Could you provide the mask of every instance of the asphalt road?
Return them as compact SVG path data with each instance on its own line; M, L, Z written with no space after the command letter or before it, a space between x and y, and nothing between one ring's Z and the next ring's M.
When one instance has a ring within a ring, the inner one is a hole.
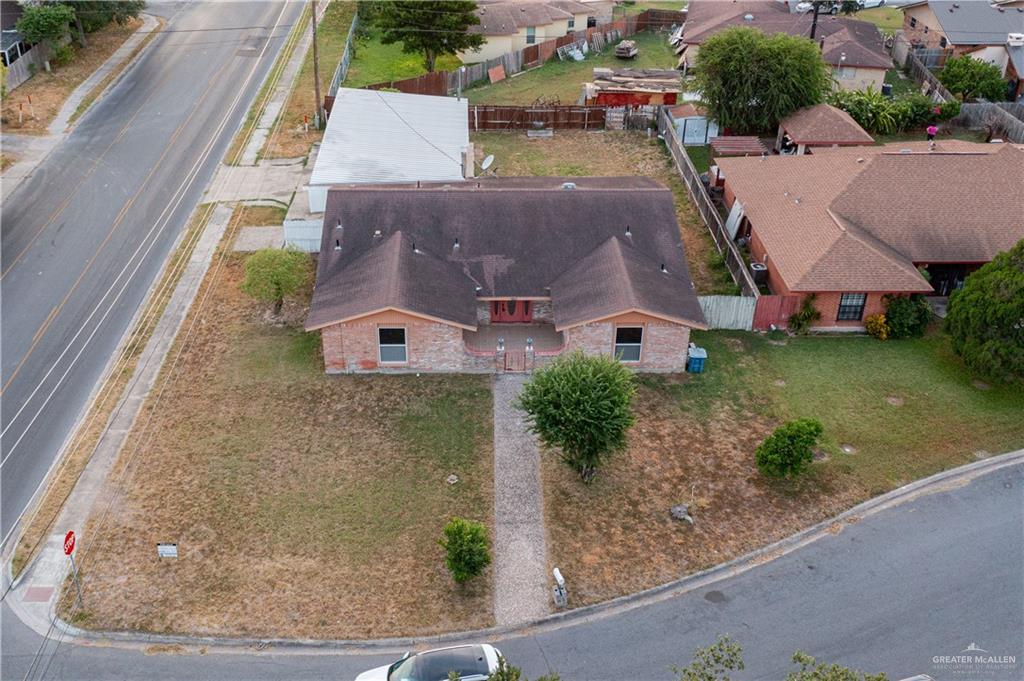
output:
M139 307L227 147L301 9L301 3L259 2L155 3L147 10L167 17L166 28L112 90L85 115L76 128L2 205L2 329L0 355L2 382L0 496L0 538L4 540L52 464L134 313Z
M703 588L642 607L554 627L543 627L495 642L531 679L553 670L565 681L671 680L670 666L687 664L695 648L711 643L718 634L728 632L743 645L747 670L732 678L781 680L792 667L788 658L799 648L819 658L876 672L885 671L893 681L925 672L938 680L1020 681L1024 671L1024 464L983 475L966 485L947 484L944 489L862 519L778 559ZM209 679L217 681L327 679L351 680L358 671L393 660L397 655L335 651L313 654L282 653L273 649L247 654L210 650L204 655L147 654L141 650L78 646L66 643L46 646L47 676L32 675L32 679ZM3 606L3 678L23 679L43 639L27 629ZM955 673L933 662L936 656L958 655L972 643L996 656L1015 656L1017 665L985 669L977 667Z

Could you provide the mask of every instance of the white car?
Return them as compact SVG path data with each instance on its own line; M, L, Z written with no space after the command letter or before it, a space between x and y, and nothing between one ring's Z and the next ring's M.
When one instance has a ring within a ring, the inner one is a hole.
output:
M499 650L488 644L447 647L418 653L407 653L395 663L375 668L357 675L356 681L447 681L450 671L458 672L461 681L483 681L498 668L498 659L501 654Z

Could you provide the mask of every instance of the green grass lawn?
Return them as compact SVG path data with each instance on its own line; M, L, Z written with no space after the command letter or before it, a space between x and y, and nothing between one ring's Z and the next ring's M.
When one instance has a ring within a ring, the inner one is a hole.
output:
M867 336L815 336L788 338L779 346L759 335L718 331L693 334L693 341L709 350L708 370L675 391L681 403L694 414L732 406L780 421L802 417L818 418L825 427L825 446L832 458L826 465L842 478L846 475L872 494L878 494L918 478L975 460L976 452L1000 453L1024 447L1024 391L1009 386L977 384L951 351L946 336L935 332L922 339L880 342ZM856 453L844 454L841 445L852 445Z
M893 96L897 98L907 95L919 92L919 88L914 80L902 74L900 70L894 68L886 71L884 82L893 86Z
M709 170L711 159L709 146L688 146L684 148L698 173L703 173Z
M649 0L645 1L629 3L623 3L616 5L613 9L613 15L616 19L622 16L634 15L650 9L671 10L682 10L687 4L687 2L678 0L666 1Z
M926 141L926 135L925 128L887 135L873 135L876 145L887 144L909 141ZM972 130L956 128L948 132L943 131L938 135L937 140L941 142L943 138L948 138L972 142L985 142L986 132L982 130Z
M400 42L386 45L375 37L370 40L357 46L356 55L352 61L344 84L347 87L359 87L382 82L400 80L416 77L426 73L422 55L418 53L409 54L402 51L403 46ZM436 70L455 70L461 65L460 59L452 55L444 55L437 60Z
M878 7L859 11L854 16L854 18L869 22L874 24L885 33L892 33L901 28L903 23L903 14L899 9L890 7Z
M591 55L582 62L560 61L556 57L543 66L497 83L484 85L467 90L466 95L472 104L509 104L528 105L542 97L550 99L556 97L564 104L575 104L580 97L583 83L591 81L594 67L621 68L674 68L677 59L668 44L666 33L644 32L631 37L638 42L639 54L634 60L619 60L614 55L614 50L609 47L601 55Z

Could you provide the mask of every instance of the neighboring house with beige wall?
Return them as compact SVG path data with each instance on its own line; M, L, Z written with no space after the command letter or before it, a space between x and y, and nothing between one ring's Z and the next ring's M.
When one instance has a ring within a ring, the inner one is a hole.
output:
M743 26L756 28L769 35L780 32L796 36L809 36L812 18L809 13L793 13L787 4L766 0L741 0L734 2L720 2L716 0L691 0L683 32L684 50L680 59L680 67L687 71L697 66L700 47L707 39L728 28ZM892 67L891 59L885 50L882 36L873 24L848 17L820 16L816 36L824 61L832 68L835 87L853 90L872 88L880 90L886 71Z
M567 351L612 355L638 371L682 371L685 367L691 329L707 328L689 275L671 190L647 178L506 178L447 184L333 188L329 191L314 293L305 329L320 331L327 373L392 372L468 372L527 371Z
M481 23L470 28L470 32L484 35L487 41L477 50L468 50L457 54L465 64L476 63L498 58L505 54L561 37L573 32L586 30L588 17L593 15L593 8L575 0L520 1L514 0L481 0L476 13Z

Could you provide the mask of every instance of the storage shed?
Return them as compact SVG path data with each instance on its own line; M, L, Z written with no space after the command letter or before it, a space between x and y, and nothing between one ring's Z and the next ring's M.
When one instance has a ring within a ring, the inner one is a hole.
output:
M361 184L395 184L422 181L434 182L459 181L473 174L473 158L468 129L468 104L466 99L346 88L340 88L336 96L308 187L309 205L311 213L322 213L325 209L328 188L334 185Z

